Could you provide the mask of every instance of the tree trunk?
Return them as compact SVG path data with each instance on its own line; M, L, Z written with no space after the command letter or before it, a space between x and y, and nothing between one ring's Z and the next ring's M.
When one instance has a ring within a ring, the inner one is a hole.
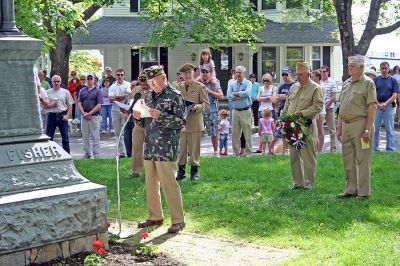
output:
M346 80L349 76L348 71L348 56L353 55L356 53L355 49L353 29L352 26L352 17L351 15L352 1L344 0L334 0L334 3L336 11L338 24L339 28L342 52L343 64L343 72L342 81Z
M69 58L72 48L72 40L71 35L64 30L58 30L56 34L56 44L54 48L49 51L50 55L51 65L51 69L50 76L53 76L55 74L60 74L62 82L66 85L68 81L69 65Z

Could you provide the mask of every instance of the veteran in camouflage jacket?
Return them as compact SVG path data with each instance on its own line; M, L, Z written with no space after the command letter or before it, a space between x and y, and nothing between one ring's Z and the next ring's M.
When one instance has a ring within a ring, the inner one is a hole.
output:
M180 132L185 124L184 113L184 100L180 92L170 86L161 67L154 66L146 70L147 82L152 91L146 95L145 101L146 105L150 107L150 118L142 118L140 112L133 111L133 116L138 120L143 120L143 125L145 134L144 145L144 160L146 187L147 208L149 216L147 220L138 224L138 228L145 228L163 223L163 213L161 203L161 198L160 187L163 188L171 218L172 225L168 229L168 233L176 233L183 229L185 225L184 220L182 199L180 187L175 178L177 171L177 161L179 145Z

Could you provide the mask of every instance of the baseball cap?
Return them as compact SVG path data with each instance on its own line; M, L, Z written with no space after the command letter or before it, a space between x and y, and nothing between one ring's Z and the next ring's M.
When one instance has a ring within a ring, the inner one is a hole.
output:
M200 68L201 71L206 70L204 71L210 72L210 67L207 65L202 65L201 70Z
M289 67L285 67L282 69L282 73L289 74L293 73L292 72L291 68Z
M108 71L112 71L112 68L110 66L106 66L105 68L106 72L108 69Z
M88 76L96 77L96 75L94 73L90 72L85 76L90 77Z
M369 69L365 71L365 74L371 74L375 76L375 78L377 74L376 71L373 70L373 69Z
M249 75L249 78L256 78L256 74L253 73Z

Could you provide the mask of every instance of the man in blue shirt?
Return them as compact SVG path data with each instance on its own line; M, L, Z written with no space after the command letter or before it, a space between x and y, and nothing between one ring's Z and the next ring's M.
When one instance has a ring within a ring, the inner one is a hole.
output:
M217 79L216 83L215 90L212 89L212 84L210 78L210 67L207 65L203 65L201 69L200 81L206 86L206 92L208 95L209 104L209 108L203 112L204 121L208 135L210 136L214 151L214 156L218 156L218 100L222 100L224 96L220 86L220 82Z
M386 151L395 151L394 130L394 101L396 98L399 91L399 87L396 79L389 75L389 63L385 61L380 64L381 76L374 78L375 83L377 92L377 106L375 118L375 129L373 147L374 152L379 150L379 131L383 120L386 132Z
M239 155L240 149L240 138L242 131L244 135L246 143L245 151L244 155L250 156L252 152L251 133L252 135L251 126L251 107L252 103L251 98L252 85L251 81L245 79L246 68L242 66L236 66L235 72L238 80L233 81L228 84L228 89L227 93L228 99L232 101L233 110L232 129L232 145L233 151L235 155Z

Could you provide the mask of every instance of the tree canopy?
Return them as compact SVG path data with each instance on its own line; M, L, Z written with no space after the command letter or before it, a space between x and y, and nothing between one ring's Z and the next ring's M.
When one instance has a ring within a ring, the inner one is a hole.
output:
M217 47L222 44L227 44L245 41L252 44L258 40L254 33L262 29L265 24L265 15L257 13L254 9L252 3L248 1L236 0L166 0L162 1L156 0L148 0L146 4L146 12L141 13L146 19L155 22L155 27L149 41L149 45L156 45L161 44L168 47L174 47L183 41L197 43L207 43L213 47Z

